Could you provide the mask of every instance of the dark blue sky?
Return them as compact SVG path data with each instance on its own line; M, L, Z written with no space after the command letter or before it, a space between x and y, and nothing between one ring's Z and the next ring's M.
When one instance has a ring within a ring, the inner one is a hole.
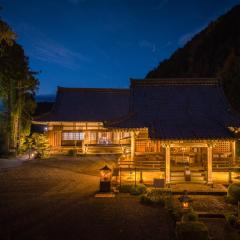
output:
M55 93L56 86L81 87L129 87L129 77L144 78L148 71L157 66L160 61L170 56L176 49L180 47L196 33L206 26L211 21L215 19L235 5L240 3L240 0L139 0L11 0L0 0L0 5L4 6L1 15L12 27L18 35L18 41L24 48L30 59L30 63L33 70L42 70L39 75L40 85L39 94L48 94Z

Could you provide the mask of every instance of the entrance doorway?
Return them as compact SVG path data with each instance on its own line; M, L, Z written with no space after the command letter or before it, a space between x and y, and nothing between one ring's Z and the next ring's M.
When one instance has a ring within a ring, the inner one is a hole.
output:
M170 166L171 171L170 176L171 174L171 182L194 182L201 183L205 182L205 175L207 164L207 149L204 147L172 147L171 150L170 158L171 162L171 168Z
M206 148L196 147L173 147L175 148L171 148L171 171L183 171L187 168L193 171L200 171L205 170L206 166L207 158L207 152Z

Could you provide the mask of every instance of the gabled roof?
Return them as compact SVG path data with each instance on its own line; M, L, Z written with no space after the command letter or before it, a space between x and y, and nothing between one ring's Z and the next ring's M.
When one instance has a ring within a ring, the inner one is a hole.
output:
M233 134L228 129L228 127L240 127L240 119L232 110L223 92L221 85L217 79L187 79L159 79L131 80L130 113L126 116L118 121L108 123L108 127L119 128L148 128L150 137L154 139L212 139L233 138Z
M33 116L40 116L49 112L50 112L53 107L54 103L55 102L51 102L45 101L47 102L43 101L45 102L37 102L37 105Z
M65 121L70 122L89 121L96 122L107 121L111 120L116 119L126 114L129 110L129 89L119 89L89 88L68 88L58 87L56 101L51 112L42 116L36 118L33 120L40 122L53 122L58 121L63 122Z

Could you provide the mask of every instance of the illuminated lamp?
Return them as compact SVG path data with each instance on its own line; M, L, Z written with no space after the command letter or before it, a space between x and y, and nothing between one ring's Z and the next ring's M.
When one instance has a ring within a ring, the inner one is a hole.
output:
M110 192L111 190L111 185L112 171L106 164L104 167L100 169L100 192Z
M188 195L187 190L184 190L184 191L183 195L178 198L179 202L180 200L181 205L184 210L188 210L190 207L191 202L193 201Z

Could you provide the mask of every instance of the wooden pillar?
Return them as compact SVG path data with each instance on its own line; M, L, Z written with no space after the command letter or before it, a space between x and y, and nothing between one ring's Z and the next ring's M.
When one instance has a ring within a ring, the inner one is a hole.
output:
M99 138L98 133L98 129L96 132L96 144L98 144L98 140Z
M155 139L154 144L154 151L156 154L157 150L157 141Z
M135 135L134 131L131 131L131 161L135 160L134 159L135 153Z
M85 134L84 132L84 137L82 141L82 151L85 155L86 151L85 140Z
M236 163L236 141L233 141L232 144L232 162L234 166Z
M165 178L166 184L170 184L171 179L170 174L170 147L171 146L167 145L165 147Z
M207 148L207 184L213 184L212 175L212 166L213 150L212 152L213 146L209 144Z

